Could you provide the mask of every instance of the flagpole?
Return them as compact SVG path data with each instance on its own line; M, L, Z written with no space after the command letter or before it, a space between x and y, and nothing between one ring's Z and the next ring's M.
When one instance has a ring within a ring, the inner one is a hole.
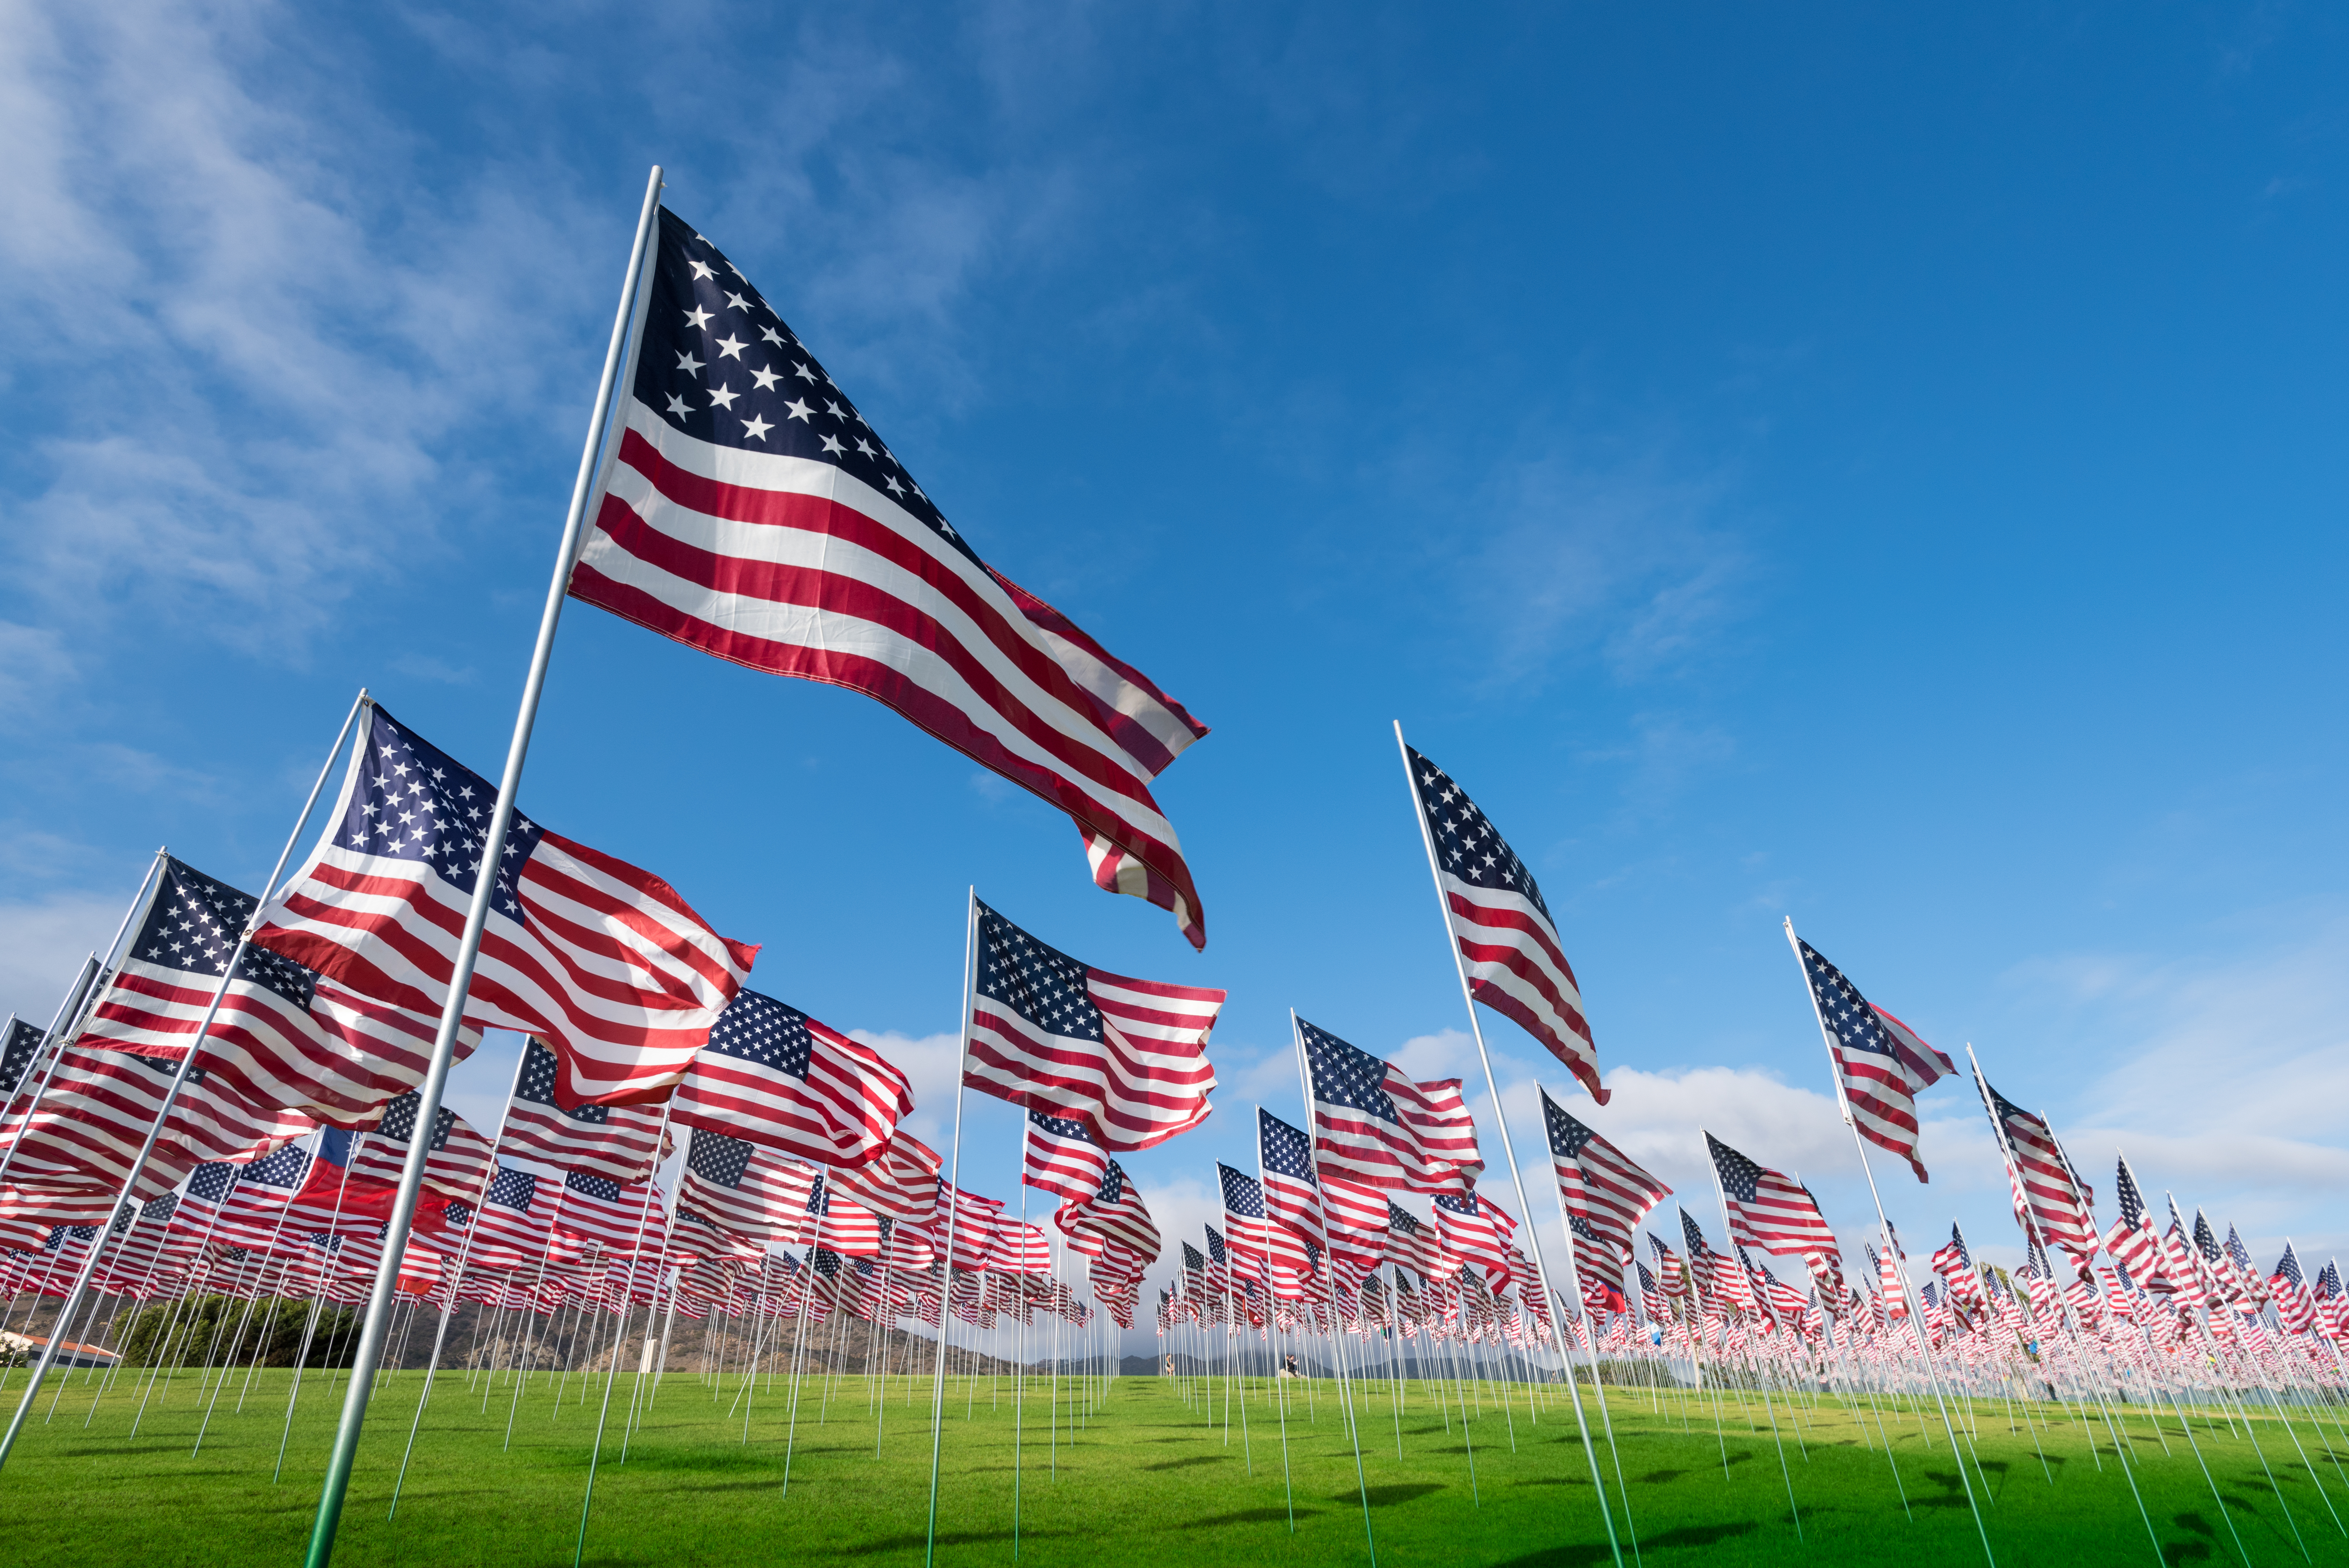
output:
M1425 812L1421 807L1400 720L1393 722L1399 758L1405 770L1406 786L1427 858L1448 947L1451 951L1505 1154L1525 1221L1537 1280L1547 1305L1551 1296L1543 1249L1518 1167L1488 1052L1483 1037L1464 960L1444 897L1440 866ZM1552 1313L1552 1327L1566 1369L1575 1410L1609 1545L1617 1568L1621 1568L1620 1546L1578 1387L1572 1387L1571 1358L1559 1314ZM1599 1387L1594 1333L1589 1356L1596 1396L1604 1401ZM1569 1274L1575 1274L1570 1231L1568 1239Z
M657 164L650 171L593 411L497 796L482 839L483 859L453 965L429 1070L420 1090L419 1126L429 1128L437 1119L498 878L493 870L508 833L557 628L598 469L597 461L618 385L649 295L645 278L653 262L662 169ZM383 1243L383 1253L355 1357L351 1390L342 1414L305 1558L305 1568L324 1568L330 1559L377 1367L381 1356L398 1270L419 1196L427 1144L412 1140Z
M1782 925L1819 1028L1840 1115L1851 1135L1877 1211L1888 1256L1893 1258L1904 1307L1909 1311L1922 1359L1952 1446L1960 1478L1976 1522L1987 1562L1995 1562L1981 1510L1942 1394L1939 1374L1920 1310L1913 1295L1899 1253L1844 1085L1842 1073L1835 1051L1835 1037L1827 1026L1802 957L1801 947L1789 916L1785 918Z
M1295 1534L1293 1484L1286 1429L1286 1408L1288 1391L1281 1387L1281 1367L1276 1363L1270 1379L1278 1411L1284 1472L1285 1502L1288 1510L1289 1532ZM1273 1218L1263 1163L1263 1109L1259 1104L1255 1130L1256 1157L1260 1206L1266 1228L1266 1275L1268 1287L1271 1275L1270 1227L1278 1222Z
M1352 1437L1366 1534L1371 1567L1376 1568L1375 1543L1358 1429L1345 1382L1344 1360L1336 1342L1339 1307L1326 1202L1318 1163L1318 1120L1309 1068L1296 1013L1291 1007L1292 1042L1297 1054L1307 1124L1304 1130L1309 1166L1312 1172L1317 1202L1323 1205L1323 1266L1329 1288L1333 1363L1339 1377L1340 1397L1345 1400L1348 1424Z
M948 1167L946 1225L942 1238L944 1254L940 1285L938 1334L934 1371L933 1448L924 1568L934 1563L942 1435L945 1367L954 1269L952 1255L959 1196L958 1168L965 1095L964 1088L976 980L976 946L978 928L978 907L974 885L968 890L966 958L960 1003L954 1124Z
M112 1222L130 1198L222 1004L258 919L308 821L338 753L368 697L363 687L354 703L289 836L222 972L212 998L180 1061L153 1120L88 1250L84 1262L56 1317L58 1325L36 1365L21 1402L0 1441L0 1466L4 1466L27 1418L37 1389L52 1367L62 1342L62 1326L68 1323L114 1234ZM130 923L127 916L115 942L119 945Z

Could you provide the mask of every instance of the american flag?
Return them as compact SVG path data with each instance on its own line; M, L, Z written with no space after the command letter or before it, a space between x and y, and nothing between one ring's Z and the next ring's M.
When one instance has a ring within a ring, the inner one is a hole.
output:
M496 1164L492 1144L462 1119L445 1106L439 1109L429 1139L422 1181L426 1189L471 1202L492 1177ZM381 1121L364 1134L347 1163L354 1176L396 1184L400 1178L417 1127L421 1095L412 1091L390 1101L383 1109ZM330 1128L324 1136L328 1143L348 1136Z
M1041 1227L1016 1220L999 1220L996 1226L987 1267L997 1272L1027 1275L1048 1275L1051 1270L1051 1255L1049 1239Z
M535 1034L552 1044L563 1065L555 1088L559 1104L642 1104L667 1100L746 976L757 948L719 938L662 879L546 830L516 812L495 860L496 891L464 1010L468 1022ZM438 1019L482 861L491 857L483 837L497 789L371 705L344 785L336 823L267 910L254 942L361 994Z
M694 1213L729 1233L762 1242L794 1240L802 1226L813 1191L815 1171L749 1141L698 1128L690 1134L685 1171L679 1182L678 1209Z
M664 210L632 392L614 460L570 585L573 595L680 642L746 666L860 690L984 766L1071 814L1085 841L1097 885L1169 909L1194 946L1204 946L1204 916L1174 831L1148 791L1151 780L1206 730L1139 672L1114 657L1061 614L986 565L907 473L805 347L731 263L680 219Z
M1777 1255L1798 1256L1838 1295L1842 1288L1839 1247L1809 1191L1785 1175L1764 1167L1707 1132L1707 1144L1725 1196L1733 1242L1744 1242Z
M1049 946L979 903L976 981L964 1084L1027 1109L1080 1121L1109 1152L1129 1152L1153 1147L1204 1121L1216 1078L1204 1050L1226 994L1222 991L1132 979L1091 967Z
M1610 1092L1601 1087L1596 1052L1579 992L1552 918L1532 874L1462 789L1423 755L1405 746L1416 798L1433 841L1447 919L1466 965L1473 996L1522 1026L1575 1074L1598 1104L1606 1105Z
M2191 1233L2199 1276L2214 1306L2223 1302L2240 1308L2251 1304L2250 1284L2235 1272L2204 1212L2197 1208Z
M662 1157L662 1111L607 1104L584 1104L565 1110L556 1102L562 1070L556 1054L537 1039L525 1039L523 1059L498 1145L499 1150L568 1170L577 1170L625 1183L641 1180Z
M1110 1161L1099 1190L1086 1201L1063 1204L1055 1213L1054 1222L1074 1247L1097 1260L1097 1275L1122 1284L1138 1279L1143 1269L1156 1260L1163 1247L1160 1233L1131 1180L1114 1160Z
M0 1037L0 1095L13 1095L25 1080L26 1069L33 1063L47 1037L46 1030L36 1025L10 1015L5 1036Z
M1386 1242L1384 1245L1385 1261L1416 1273L1424 1283L1438 1284L1452 1278L1459 1272L1462 1259L1453 1254L1459 1249L1447 1247L1448 1233L1439 1228L1432 1229L1414 1215L1390 1202Z
M354 1128L369 1123L384 1102L422 1082L438 1019L357 994L288 959L254 946L238 953L238 938L255 904L248 894L168 857L145 914L81 1037L86 1043L111 1045L175 1059L189 1047L233 956L235 966L198 1059L209 1083L257 1107L295 1109L329 1123ZM456 1059L463 1060L480 1042L479 1029L466 1029L459 1037Z
M2132 1172L2124 1157L2116 1164L2116 1190L2119 1216L2102 1240L2106 1251L2150 1288L2166 1291L2176 1288L2168 1279L2158 1235Z
M2087 1267L2097 1250L2098 1235L2092 1210L2093 1190L2080 1180L2046 1120L2011 1103L1977 1073L1977 1083L1991 1118L2002 1129L2014 1164L2010 1174L2017 1219L2028 1234L2035 1227L2042 1240L2064 1248L2079 1269Z
M662 1193L649 1183L627 1186L597 1175L573 1171L564 1177L561 1202L553 1218L555 1233L581 1246L564 1251L575 1256L579 1251L605 1255L632 1253L645 1247L659 1248L662 1225Z
M1656 1259L1665 1292L1672 1298L1679 1298L1689 1294L1688 1274L1682 1259L1651 1232L1648 1238Z
M1554 1169L1569 1213L1582 1217L1594 1230L1619 1242L1627 1253L1632 1249L1638 1226L1671 1190L1542 1091L1541 1099Z
M1304 1132L1259 1108L1257 1113L1259 1138L1259 1160L1266 1206L1270 1219L1309 1243L1319 1244L1326 1241L1319 1195L1316 1182L1309 1143Z
M877 1159L855 1167L828 1172L833 1188L901 1225L928 1227L936 1215L942 1161L938 1154L899 1128Z
M1004 1206L1003 1201L985 1197L969 1190L957 1188L940 1179L934 1235L944 1243L953 1269L974 1271L984 1269L992 1248L994 1228ZM944 1236L951 1212L951 1236Z
M677 1090L671 1115L678 1123L717 1130L831 1167L854 1167L880 1157L914 1100L906 1077L871 1047L854 1041L781 1002L746 988L739 992L719 1016Z
M1321 1185L1323 1220L1330 1256L1358 1275L1377 1267L1390 1238L1392 1206L1383 1190L1334 1176L1325 1176Z
M88 1204L88 1221L103 1221L130 1172L130 1163L160 1115L178 1067L172 1060L132 1051L75 1045L60 1050L37 1106L28 1099L0 1126L0 1147L13 1147L2 1211L22 1214L38 1212L26 1204L76 1202ZM131 1197L142 1202L160 1196L200 1161L252 1160L266 1154L314 1130L317 1122L299 1110L263 1109L210 1083L202 1068L191 1068Z
M266 1252L276 1248L296 1194L304 1185L311 1158L308 1150L294 1144L242 1168L213 1219L213 1243Z
M2255 1304L2263 1303L2269 1299L2265 1278L2261 1274L2235 1227L2230 1224L2225 1246L2225 1252L2247 1294Z
M1265 1216L1261 1186L1255 1179L1218 1161L1216 1167L1226 1226L1234 1255L1235 1273L1241 1278L1252 1281L1264 1279L1270 1262L1268 1232L1282 1228L1269 1225ZM1300 1256L1303 1245L1289 1235L1287 1243Z
M1475 1193L1464 1195L1443 1194L1434 1199L1434 1217L1446 1251L1478 1266L1497 1291L1508 1289L1512 1282L1511 1254L1516 1222L1490 1200Z
M1953 1221L1951 1242L1932 1253L1931 1264L1934 1271L1948 1285L1951 1297L1961 1304L1983 1304L1984 1296L1981 1277L1976 1274L1959 1224Z
M1818 1016L1836 1041L1831 1052L1845 1097L1860 1136L1908 1160L1920 1182L1930 1181L1918 1151L1920 1135L1913 1096L1955 1069L1954 1063L1891 1015L1869 1004L1845 975L1805 941L1795 941Z
M804 1222L801 1238L812 1244L822 1244L843 1255L871 1257L882 1255L885 1238L883 1222L874 1212L830 1191L829 1183L818 1173L805 1204L809 1219Z
M1071 1202L1085 1202L1098 1191L1110 1165L1109 1155L1092 1140L1082 1122L1030 1110L1028 1118L1023 1153L1023 1180L1025 1184L1054 1194Z
M1314 1104L1316 1161L1323 1179L1347 1179L1368 1186L1436 1193L1470 1191L1482 1168L1474 1127L1456 1078L1415 1083L1389 1063L1365 1053L1300 1018L1296 1025L1307 1056Z

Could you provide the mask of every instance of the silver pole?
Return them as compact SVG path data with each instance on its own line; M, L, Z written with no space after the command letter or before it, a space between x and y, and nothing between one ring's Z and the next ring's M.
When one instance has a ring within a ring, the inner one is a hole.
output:
M129 1165L122 1184L57 1316L60 1326L69 1321L113 1235L112 1223L130 1196L182 1088L235 975L237 965L273 891L303 832L346 738L369 697L362 687L325 762L302 811L262 890L252 914L222 971L207 1008L178 1065L152 1125ZM55 1332L36 1366L22 1401L0 1441L0 1465L4 1465L29 1413L35 1396L59 1350L63 1334Z
M563 533L497 796L484 836L484 857L455 960L429 1069L419 1094L418 1128L429 1130L438 1117L497 879L492 869L509 829L556 631L596 473L596 462L639 307L646 273L652 261L663 170L656 164L649 172L627 270ZM411 1141L356 1355L351 1389L343 1411L305 1558L306 1568L325 1568L331 1554L372 1386L386 1336L398 1267L419 1200L429 1136Z
M934 1562L942 1436L944 1382L954 1268L952 1252L959 1194L958 1166L964 1099L963 1073L966 1067L975 986L978 911L974 886L968 890L966 934L966 961L958 1014L959 1032L953 1139L948 1165L947 1217L943 1233L944 1263L940 1284L940 1312L934 1373L933 1450L924 1568Z

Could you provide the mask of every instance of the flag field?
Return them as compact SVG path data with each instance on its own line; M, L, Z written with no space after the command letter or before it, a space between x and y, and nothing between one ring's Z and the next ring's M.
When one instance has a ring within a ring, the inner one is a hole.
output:
M1008 1377L949 1380L938 1526L939 1563L1012 1563L1015 1422L1019 1427L1019 1563L1367 1563L1354 1453L1333 1381L1288 1384L1292 1536L1276 1404L1264 1379L1247 1386L1246 1435L1235 1383L1227 1436L1222 1379L1117 1378L1086 1412L1080 1378L1032 1380L1020 1417ZM928 1379L805 1378L784 1494L790 1379L761 1377L747 1400L740 1377L670 1373L619 1457L631 1378L617 1383L583 1557L587 1563L921 1563L927 1519ZM1938 1415L1886 1399L1855 1411L1834 1395L1775 1403L1785 1469L1759 1396L1736 1394L1703 1394L1626 1387L1609 1396L1639 1549L1624 1541L1625 1563L1981 1563L1984 1556ZM297 1558L309 1528L336 1408L309 1374L281 1479L272 1483L290 1372L232 1376L193 1453L210 1391L191 1368L146 1403L129 1370L101 1396L78 1374L16 1454L16 1482L0 1498L0 1536L16 1563L286 1562ZM441 1377L394 1522L385 1515L419 1374L387 1374L352 1483L337 1554L346 1563L569 1563L604 1382L540 1374L526 1387L459 1374ZM1580 1564L1610 1561L1564 1389L1515 1390L1506 1415L1486 1388L1411 1380L1399 1412L1376 1379L1356 1399L1379 1559L1392 1563ZM2163 1561L2275 1563L2306 1560L2349 1563L2349 1544L2272 1412L2257 1421L2264 1465L2241 1425L2214 1408L2193 1412L2193 1438L2232 1519L2221 1518L2177 1413L2129 1408L2125 1423ZM2067 1408L1977 1401L1965 1411L1992 1548L2001 1564L2151 1563L2155 1553L2103 1422L2093 1416L2098 1449ZM2292 1426L2344 1515L2344 1442L2336 1409L2298 1411ZM1902 1491L1886 1467L1889 1436Z

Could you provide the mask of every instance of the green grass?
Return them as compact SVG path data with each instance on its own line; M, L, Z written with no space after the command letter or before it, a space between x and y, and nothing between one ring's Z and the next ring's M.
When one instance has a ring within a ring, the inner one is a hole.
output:
M843 1378L824 1408L813 1379L803 1396L788 1497L781 1491L788 1385L761 1381L744 1444L738 1385L672 1373L622 1464L616 1460L629 1379L620 1381L585 1554L592 1563L920 1563L927 1499L928 1384L890 1379L879 1458L867 1382ZM1288 1454L1296 1517L1290 1534L1277 1414L1260 1380L1226 1440L1217 1385L1213 1424L1169 1382L1125 1377L1071 1439L1064 1404L1056 1446L1041 1391L1031 1389L1019 1461L1021 1564L1357 1564L1367 1561L1353 1455L1330 1383L1295 1387ZM0 1481L0 1560L28 1564L298 1563L335 1416L320 1374L306 1382L283 1481L271 1483L290 1372L263 1370L239 1414L240 1378L230 1383L199 1454L190 1452L201 1412L195 1378L183 1373L130 1438L135 1377L129 1372L98 1405L78 1374L48 1425L36 1414ZM1940 1423L1897 1417L1892 1443L1913 1517L1905 1517L1883 1452L1832 1399L1800 1411L1800 1444L1781 1404L1785 1475L1758 1399L1730 1398L1718 1439L1710 1398L1618 1391L1609 1397L1644 1567L1756 1563L1981 1563L1982 1551ZM385 1510L420 1376L390 1377L374 1405L336 1553L341 1563L570 1563L601 1381L582 1407L576 1376L559 1411L544 1376L524 1392L504 1451L511 1383L485 1389L444 1373L395 1522ZM1362 1395L1363 1454L1380 1561L1393 1564L1584 1564L1609 1560L1570 1407L1552 1389L1534 1419L1520 1388L1507 1418L1489 1403L1464 1428L1414 1382L1398 1418L1380 1383ZM2043 1432L2046 1459L2002 1403L1978 1408L1985 1518L2000 1564L2151 1563L2155 1554L2114 1454L2068 1421ZM1013 1403L1009 1382L950 1383L939 1522L941 1564L1009 1564L1013 1560ZM2281 1498L2249 1443L2209 1412L2194 1426L2250 1562L2261 1568L2302 1562L2282 1509L2288 1505L2314 1563L2349 1563L2349 1549L2287 1436L2271 1418L2259 1427ZM2238 1562L2235 1545L2173 1415L2165 1455L2140 1411L2130 1423L2147 1505L2168 1562ZM2300 1422L2300 1434L2344 1517L2349 1512L2340 1436ZM1787 1473L1802 1522L1799 1541L1787 1505Z

